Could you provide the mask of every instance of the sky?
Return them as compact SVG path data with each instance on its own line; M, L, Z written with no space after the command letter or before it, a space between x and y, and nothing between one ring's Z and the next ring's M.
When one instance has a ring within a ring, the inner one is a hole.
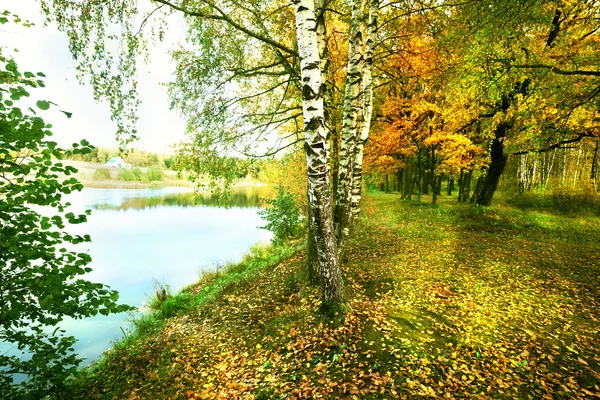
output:
M31 91L31 97L36 100L49 100L59 105L42 115L46 123L52 124L53 140L65 148L84 138L97 147L118 147L115 139L116 125L111 121L109 106L107 102L95 102L91 85L81 85L76 78L76 63L71 57L66 36L53 25L45 26L43 17L35 0L11 1L9 11L36 25L30 28L25 28L11 23L0 26L0 45L5 47L6 55L10 55L13 48L19 49L19 53L13 53L21 71L42 72L47 76L45 80L46 87ZM185 122L176 110L170 110L167 89L159 84L170 81L175 67L168 52L173 45L186 39L181 17L171 16L166 43L161 43L151 48L149 64L139 66L139 93L142 104L139 111L138 134L140 139L128 147L163 154L172 153L171 145L184 140ZM69 120L60 110L72 112L73 116ZM3 11L7 7L0 7Z

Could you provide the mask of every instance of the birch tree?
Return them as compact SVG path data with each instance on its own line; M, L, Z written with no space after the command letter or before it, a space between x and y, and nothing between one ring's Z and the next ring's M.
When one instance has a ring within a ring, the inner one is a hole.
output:
M308 199L318 257L320 275L323 291L323 309L327 312L333 312L344 299L344 289L333 226L332 206L329 185L329 159L324 114L323 91L320 56L317 41L317 20L313 0L295 0L296 12L296 27L302 83L302 99L306 156L308 172Z
M365 0L353 0L352 15L349 27L348 61L343 108L340 159L339 165L338 192L336 197L335 214L335 220L338 250L342 249L345 240L349 234L349 222L351 210L350 202L351 186L357 131L358 110L361 92L360 88L362 80L363 52L363 15Z
M373 107L373 85L372 68L377 29L377 21L379 10L379 0L355 0L353 4L352 16L349 28L349 42L347 76L345 85L339 174L335 210L335 223L339 254L343 253L344 244L350 233L351 225L360 212L360 204L362 184L362 167L364 147L368 139L370 130ZM365 11L368 3L368 15L365 19Z
M373 73L372 75L374 53L376 41L377 26L379 9L379 0L369 0L369 7L367 29L367 34L364 53L364 63L362 73L362 90L363 94L362 105L362 122L360 126L360 130L356 141L353 170L351 185L351 207L352 219L356 219L360 212L360 206L362 187L362 174L364 149L370 133L373 111Z

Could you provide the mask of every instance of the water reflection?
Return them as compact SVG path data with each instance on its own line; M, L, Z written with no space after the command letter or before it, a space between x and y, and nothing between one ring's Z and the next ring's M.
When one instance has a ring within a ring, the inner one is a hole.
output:
M253 208L265 206L262 200L264 190L261 186L240 186L235 188L226 196L208 193L198 193L186 188L172 188L129 190L114 190L110 193L104 193L107 189L85 189L89 191L102 191L103 196L99 196L94 203L89 205L92 209L101 210L116 210L123 211L131 209L139 210L158 207L192 207L196 206Z

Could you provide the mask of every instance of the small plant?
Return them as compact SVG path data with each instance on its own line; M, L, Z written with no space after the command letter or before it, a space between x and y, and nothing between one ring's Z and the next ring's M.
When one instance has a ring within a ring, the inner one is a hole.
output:
M142 181L143 179L143 173L140 168L137 167L132 170L132 174L134 175L136 181Z
M266 229L274 233L273 243L280 243L292 238L296 237L301 233L303 226L300 210L295 201L295 196L289 193L286 193L283 187L279 186L277 195L273 200L265 199L265 201L270 207L260 211L259 214L263 220L268 224L259 228Z
M150 308L161 311L163 319L166 317L165 304L167 300L173 297L172 293L169 286L155 281L155 293L151 300L150 304Z
M127 169L122 169L119 171L118 178L118 179L124 181L128 182L136 180L136 177L133 172Z
M96 180L107 180L111 179L110 169L106 168L99 168L94 172L93 179Z
M149 167L147 171L147 177L149 181L162 181L163 179L163 175L162 171L155 167Z

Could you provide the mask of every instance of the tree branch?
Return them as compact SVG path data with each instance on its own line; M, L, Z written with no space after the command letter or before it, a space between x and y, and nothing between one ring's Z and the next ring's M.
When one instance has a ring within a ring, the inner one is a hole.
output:
M165 0L154 0L159 3L166 5L187 15L207 19L224 21L231 26L236 29L247 34L247 35L272 46L291 55L298 56L297 51L286 46L247 28L239 24L223 11L213 4L208 5L215 10L219 15L205 13L198 11L194 11L177 5Z
M510 66L515 68L528 69L546 69L556 74L563 75L570 75L593 76L600 76L600 71L582 70L562 70L557 67L549 65L543 64L515 64Z
M534 149L517 152L513 153L513 155L522 155L532 153L544 153L554 149L563 148L564 145L578 142L587 137L593 137L597 138L600 136L588 133L584 133L577 136L576 138L568 140L564 140L542 149Z

